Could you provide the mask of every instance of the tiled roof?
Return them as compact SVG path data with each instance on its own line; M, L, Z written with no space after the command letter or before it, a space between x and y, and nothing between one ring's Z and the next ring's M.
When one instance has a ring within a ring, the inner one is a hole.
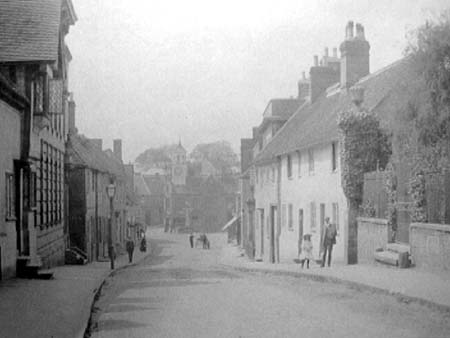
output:
M39 61L56 61L58 52L58 41L61 12L62 0L0 0L0 62Z
M77 166L81 166L97 170L102 172L111 174L121 178L125 178L125 173L123 165L113 156L111 156L97 147L91 140L81 135L71 135L68 141L66 150L69 160L69 164Z
M337 121L339 112L352 108L352 102L347 90L337 90L333 93L324 93L311 105L302 106L286 123L255 159L255 163L261 163L273 161L278 156L320 144L338 140L338 132ZM380 116L383 126L389 126L395 120L395 113L405 105L410 96L407 86L418 79L412 68L410 60L405 58L394 63L373 74L361 79L356 85L365 88L363 106Z
M279 117L284 119L288 119L299 107L304 101L303 99L295 99L292 98L288 99L273 99L268 103L272 105L272 115L270 116L276 117L274 116Z

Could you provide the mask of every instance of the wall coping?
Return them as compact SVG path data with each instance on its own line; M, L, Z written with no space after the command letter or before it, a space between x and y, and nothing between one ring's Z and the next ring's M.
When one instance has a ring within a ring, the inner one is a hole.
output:
M360 222L373 223L381 225L388 225L388 221L387 219L379 218L361 217L357 217L357 221Z
M420 229L428 230L432 230L450 233L450 225L446 224L442 224L424 223L411 223L410 226L411 229L415 228Z

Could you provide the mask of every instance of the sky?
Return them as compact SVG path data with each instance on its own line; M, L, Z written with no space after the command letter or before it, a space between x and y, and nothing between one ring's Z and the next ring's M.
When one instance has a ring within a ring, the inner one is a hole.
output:
M102 138L105 147L112 147L112 139L122 138L124 162L132 162L146 148L181 142L189 152L196 144L225 140L238 152L241 138L251 137L251 128L260 124L263 112L270 99L296 97L297 83L303 71L309 72L314 55L323 56L325 46L331 50L343 41L346 23L350 20L363 24L370 46L370 67L373 72L401 58L407 43L408 33L449 6L447 0L276 0L229 0L225 1L207 0L72 0L78 19L65 39L73 57L70 64L69 85L77 106L76 124L79 132L93 138Z

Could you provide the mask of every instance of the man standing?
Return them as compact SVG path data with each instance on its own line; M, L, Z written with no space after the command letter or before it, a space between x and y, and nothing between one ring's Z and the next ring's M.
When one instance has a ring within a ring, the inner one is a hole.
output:
M330 221L329 217L325 217L325 229L323 235L322 241L323 253L322 263L321 267L324 267L327 254L328 252L328 260L327 262L329 268L331 263L332 249L334 244L336 244L336 238L337 232L336 227L335 225L330 223Z
M133 254L134 250L134 243L132 239L130 238L129 237L126 243L126 249L128 253L129 259L129 263L132 263Z
M195 233L191 232L189 238L191 248L195 247L194 246L194 234Z

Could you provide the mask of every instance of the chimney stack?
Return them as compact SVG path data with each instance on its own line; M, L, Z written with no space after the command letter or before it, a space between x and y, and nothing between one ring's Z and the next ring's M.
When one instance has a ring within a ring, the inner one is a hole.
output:
M370 73L369 65L370 61L369 53L370 45L365 39L364 28L360 23L356 24L356 38L353 37L353 22L349 21L346 28L346 39L340 44L341 58L341 64L340 71L341 73L340 80L342 88L349 88L362 78Z
M360 86L355 86L350 89L350 93L352 101L358 109L359 110L361 110L361 107L364 100L364 88Z
M122 140L120 139L114 139L113 142L113 152L117 159L118 158L121 162L122 160Z
M335 58L339 57L337 55L337 49L335 46L333 49L333 57Z
M329 56L329 51L328 47L325 47L324 52L324 56L327 57Z
M75 124L75 117L76 105L74 100L73 102L73 97L71 93L68 103L68 133L69 135L73 135L77 133L77 130Z

